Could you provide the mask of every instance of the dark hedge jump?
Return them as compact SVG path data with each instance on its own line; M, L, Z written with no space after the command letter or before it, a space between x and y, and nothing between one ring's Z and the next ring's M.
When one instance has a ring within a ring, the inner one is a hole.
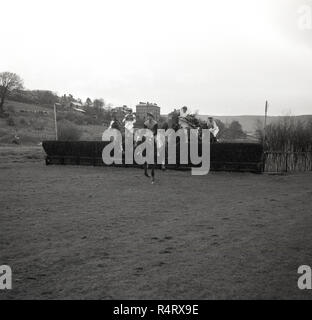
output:
M211 145L211 157L210 170L215 171L227 171L248 172L261 173L263 170L263 147L261 144L253 143L215 143ZM43 148L46 153L46 164L81 165L106 166L102 159L102 154L103 148L110 142L94 141L42 141ZM166 164L166 169L173 169L186 170L195 166L192 164L179 164L179 146L177 143L177 165L170 165ZM113 165L111 166L132 167L143 167L136 164L130 165L126 164L118 165Z

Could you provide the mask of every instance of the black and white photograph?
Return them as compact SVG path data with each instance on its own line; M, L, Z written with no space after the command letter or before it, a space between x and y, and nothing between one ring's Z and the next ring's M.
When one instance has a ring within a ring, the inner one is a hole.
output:
M147 319L156 315L159 319L202 315L201 302L213 300L312 300L312 0L88 0L11 0L1 2L0 55L0 300L99 300L110 303L109 314L113 320L129 316ZM144 305L144 301L159 301L155 306Z

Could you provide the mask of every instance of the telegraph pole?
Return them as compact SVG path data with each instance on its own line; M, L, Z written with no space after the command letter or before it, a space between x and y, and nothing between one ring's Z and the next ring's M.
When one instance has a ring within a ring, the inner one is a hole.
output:
M265 111L264 124L264 128L263 143L263 147L265 147L266 131L267 119L268 105L268 101L266 101L265 104Z
M57 103L54 103L54 115L55 131L55 139L57 142L58 138L58 133L57 122L56 107L56 106L61 104Z

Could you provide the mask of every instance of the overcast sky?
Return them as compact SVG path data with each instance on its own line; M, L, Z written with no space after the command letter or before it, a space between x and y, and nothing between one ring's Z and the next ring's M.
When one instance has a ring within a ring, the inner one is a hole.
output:
M140 101L157 102L161 107L161 113L167 113L175 108L187 105L203 114L224 115L262 114L266 98L270 102L269 114L312 114L312 29L302 30L298 26L305 12L305 22L309 21L307 8L312 8L312 0L223 0L199 1L145 0L107 1L51 0L1 1L1 35L0 71L14 71L24 79L25 87L31 89L49 89L59 94L70 93L79 98L102 98L112 104L133 106Z

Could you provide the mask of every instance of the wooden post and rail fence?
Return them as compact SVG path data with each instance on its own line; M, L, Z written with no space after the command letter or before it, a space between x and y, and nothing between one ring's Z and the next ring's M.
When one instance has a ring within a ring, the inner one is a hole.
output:
M303 172L312 171L312 151L306 152L292 152L270 151L266 151L264 154L264 172Z

